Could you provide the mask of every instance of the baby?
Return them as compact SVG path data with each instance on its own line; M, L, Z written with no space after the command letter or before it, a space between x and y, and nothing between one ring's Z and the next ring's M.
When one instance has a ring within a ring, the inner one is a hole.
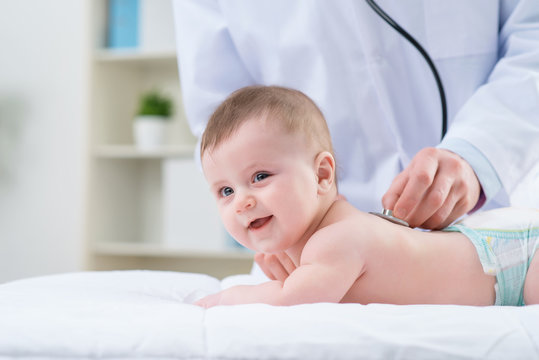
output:
M423 232L398 225L358 210L337 194L336 167L329 131L322 113L310 99L299 91L279 87L253 86L236 91L218 107L210 119L201 141L201 159L204 174L216 199L220 215L227 230L239 243L257 252L268 253L286 252L297 268L283 281L275 280L252 286L236 286L201 299L196 304L205 307L234 304L257 303L288 305L319 302L416 304L519 305L539 303L539 260L533 256L539 244L539 211L525 211L524 228L516 231L477 229L458 224L443 231Z

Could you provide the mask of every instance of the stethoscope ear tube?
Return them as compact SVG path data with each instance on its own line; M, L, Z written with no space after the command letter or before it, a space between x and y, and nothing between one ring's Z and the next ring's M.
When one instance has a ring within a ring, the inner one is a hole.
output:
M428 64L435 79L438 89L440 98L442 115L442 126L441 139L443 139L447 131L447 106L445 93L442 82L434 63L424 48L406 31L376 4L374 0L366 0L367 4L387 23L412 44L420 53Z

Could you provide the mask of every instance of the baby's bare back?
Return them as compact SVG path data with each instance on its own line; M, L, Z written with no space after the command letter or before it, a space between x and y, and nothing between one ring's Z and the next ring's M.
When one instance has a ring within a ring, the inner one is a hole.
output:
M485 275L474 246L465 235L455 232L424 232L399 226L367 214L360 214L360 223L368 216L369 228L363 227L358 236L358 244L364 251L365 270L342 300L342 302L412 304L451 304L474 305L493 305L495 298L495 276Z

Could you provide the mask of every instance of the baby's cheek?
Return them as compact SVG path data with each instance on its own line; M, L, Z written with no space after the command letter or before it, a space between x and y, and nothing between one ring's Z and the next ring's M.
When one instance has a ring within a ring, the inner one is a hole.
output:
M221 213L221 219L226 231L227 231L229 235L236 239L238 238L239 226L234 216L229 215L225 213Z
M286 237L296 238L302 236L307 230L310 225L312 221L312 216L301 209L297 209L297 211L293 211L285 218L286 224L283 224L284 231L287 231Z
M236 242L240 244L245 247L249 248L250 243L247 238L246 232L244 228L239 226L233 226L227 225L225 222L225 228L228 234L226 234L232 238L231 240Z

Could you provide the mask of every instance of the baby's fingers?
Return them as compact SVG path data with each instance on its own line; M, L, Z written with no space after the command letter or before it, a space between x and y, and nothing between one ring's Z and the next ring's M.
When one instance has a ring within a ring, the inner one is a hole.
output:
M219 305L220 296L220 292L215 294L209 295L201 299L198 300L193 304L204 308L209 308L214 306Z

